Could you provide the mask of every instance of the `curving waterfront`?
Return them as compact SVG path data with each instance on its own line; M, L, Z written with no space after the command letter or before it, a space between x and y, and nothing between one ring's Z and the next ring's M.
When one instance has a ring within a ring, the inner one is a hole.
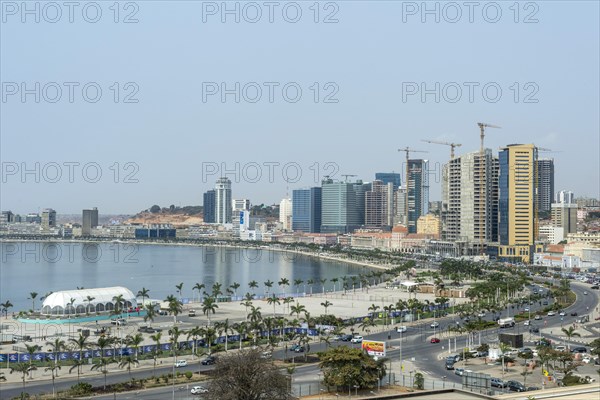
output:
M94 287L125 286L136 292L143 287L150 289L150 298L164 299L167 295L176 293L175 285L184 282L183 298L197 297L197 291L192 292L192 288L197 282L205 284L209 292L212 284L218 282L223 285L223 290L235 282L239 283L238 296L249 291L248 283L253 280L258 282L257 294L263 294L265 290L263 282L269 280L274 281L272 293L295 293L294 280L298 279L304 281L299 288L302 292L308 279L316 280L312 290L319 293L322 289L320 279L327 279L326 289L331 290L333 286L329 279L355 275L368 271L367 267L314 257L294 252L285 252L264 248L251 248L220 246L193 246L116 243L58 242L2 242L0 248L1 265L0 274L0 301L10 300L14 306L11 311L25 310L31 308L30 292L37 292L36 309L42 303L38 300L48 292L83 287L90 288ZM284 288L276 283L282 278L287 278L291 284ZM310 292L310 286L306 285L306 290Z

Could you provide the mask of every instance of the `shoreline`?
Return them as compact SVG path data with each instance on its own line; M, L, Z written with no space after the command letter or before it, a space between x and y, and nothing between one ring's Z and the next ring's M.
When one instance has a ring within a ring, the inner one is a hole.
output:
M88 239L18 239L8 239L0 238L0 243L89 243L87 244L98 243L121 244L125 245L129 244L159 246L176 246L199 247L213 247L236 248L276 251L282 253L291 253L309 256L314 258L332 261L354 265L385 271L390 269L389 265L380 265L337 257L330 255L323 255L318 253L282 248L277 245L277 247L266 244L257 246L253 246L240 244L232 244L216 243L212 244L206 243L167 243L152 241L109 239L90 240Z

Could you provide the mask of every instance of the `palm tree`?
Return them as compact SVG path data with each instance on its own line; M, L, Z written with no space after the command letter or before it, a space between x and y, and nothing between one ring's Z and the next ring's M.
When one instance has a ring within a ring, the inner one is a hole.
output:
M180 299L182 296L182 290L184 283L182 282L176 285L175 286L177 290L177 294L178 292Z
M299 293L300 288L299 288L304 282L304 280L300 279L294 279L294 285L296 288L296 292Z
M177 315L179 315L183 310L183 305L180 300L171 295L170 295L164 300L168 302L168 309L170 313L172 313L174 318L173 323L175 325L177 321Z
M105 336L100 336L97 340L95 344L96 347L100 350L100 354L103 359L104 357L105 349L111 347L113 343L115 338L113 338Z
M254 280L253 280L249 282L248 285L250 289L255 289L258 287L258 282ZM254 290L253 291L254 294Z
M18 363L10 367L10 373L17 372L22 374L23 391L25 390L25 381L26 377L30 372L32 369L36 369L36 367L35 366L31 366L26 363Z
M132 336L130 335L129 334L126 338L126 342L128 346L132 346L134 348L135 352L135 360L139 359L138 358L138 350L139 346L143 343L144 338L143 338L142 334L138 333Z
M8 300L3 303L0 304L2 311L5 315L7 318L8 310L9 308L13 307L13 304Z
M97 359L94 363L91 368L91 370L99 370L104 376L104 390L106 390L106 378L108 371L107 366L112 363L115 362L114 358L106 358L102 357L102 358Z
M363 321L359 324L359 328L363 330L363 332L370 332L370 327L374 327L376 325L374 320L373 318L365 317Z
M181 335L185 334L185 332L177 327L172 327L168 332L170 336L170 340L175 364L177 360L177 353L179 350L179 342L178 340Z
M572 326L571 325L568 329L562 328L561 327L561 331L567 336L569 342L570 342L572 337L579 337L581 336L579 333L575 332L575 328ZM570 343L568 347L570 348Z
M28 352L29 358L29 362L30 368L33 364L33 357L36 352L42 349L41 348L39 345L26 345L28 344L25 345L26 349L27 354Z
M233 324L232 329L239 333L239 349L242 350L242 341L249 330L249 326L247 322L239 322Z
M320 279L320 282L322 286L322 293L325 294L325 284L327 280L326 278L322 278L324 279Z
M284 298L283 302L284 306L284 313L285 311L285 306L287 305L289 311L290 304L292 304L295 300L292 296Z
M198 301L200 301L201 295L201 291L206 287L205 284L201 283L196 283L192 290L197 290L198 292Z
M295 314L297 315L297 318L300 318L300 314L304 312L306 312L306 307L298 302L297 302L295 306L291 306L291 310L290 315Z
M315 280L313 279L309 279L305 282L310 286L311 293L310 293L312 296L313 292L313 286L315 282Z
M281 278L279 282L278 283L279 286L283 287L283 294L285 298L285 288L287 285L288 287L290 283L289 279L285 278Z
M77 369L78 377L78 382L79 384L80 370L83 365L84 365L84 361L81 359L74 359L73 362L72 366L70 367L69 372L70 374L75 369Z
M335 277L337 278L333 278L330 280L333 284L333 290L335 293L336 289L336 285L339 280L339 278Z
M83 351L91 346L88 342L88 336L84 336L81 332L76 339L69 339L69 342L74 349L79 351L79 361L82 361L82 363L78 365L77 374L78 372L78 383L80 378L81 370L81 365L83 365Z
M275 317L276 309L276 305L280 305L281 304L279 298L274 294L273 294L267 298L267 301L269 305L273 304L273 317Z
M380 306L373 304L367 310L372 312L372 319L376 318L376 313Z
M57 366L59 362L59 352L60 352L66 349L66 345L64 341L59 338L55 338L53 342L46 342L46 345L50 346L54 357L54 365Z
M208 345L208 354L211 354L211 347L213 342L216 338L216 329L212 327L208 326L204 328L202 328L204 335L205 341Z
M156 315L156 310L154 305L150 304L145 304L144 306L145 314L143 318L144 322L147 322L149 319L151 322L150 326L154 321L154 319Z
M149 289L146 289L144 286L142 289L137 292L137 297L141 297L142 299L142 307L146 306L145 305L145 301L143 301L147 298L149 298Z
M128 355L120 361L119 365L120 369L126 367L128 371L130 379L131 379L131 369L132 365L136 367L139 363L139 361L135 358L130 355Z
M51 373L52 384L53 390L53 397L56 398L55 379L58 375L56 374L55 376L55 371L56 371L62 368L58 365L49 365L51 366L45 368L45 372L46 372L50 371Z
M212 297L216 298L215 299L220 296L223 292L222 291L222 284L218 282L217 282L212 285Z
M88 302L88 306L86 308L86 314L89 314L89 311L91 307L91 302L96 298L92 296L87 295L85 302L86 301Z
M327 315L327 310L329 306L333 305L332 303L327 300L324 302L320 303L325 309L325 315Z
M265 296L268 297L269 292L272 287L274 282L269 279L270 280L268 280L264 282L265 290Z
M114 303L114 309L113 314L117 315L121 314L122 310L123 305L124 307L125 302L124 298L122 294L114 296L113 296L112 300Z
M200 327L196 326L192 328L187 332L187 337L189 341L190 337L192 338L193 343L192 354L194 358L197 354L196 350L197 346L197 342L198 338L202 335L202 330Z
M237 296L237 290L241 285L237 282L234 282L229 286L234 290L234 294L236 298Z
M28 299L32 300L32 311L35 311L35 299L38 295L38 293L36 292L30 292L30 297Z
M227 353L228 349L228 337L229 333L232 329L232 328L229 322L229 321L228 317L225 321L222 321L215 324L215 327L219 333L219 335L223 333L224 333L225 339L225 350Z
M160 332L155 333L157 334L151 335L150 334L150 339L154 341L156 345L155 344L155 348L153 356L154 362L153 371L153 375L155 375L156 364L157 362L157 357L160 353L161 352L160 347L160 341L162 337L162 333Z
M209 326L211 324L210 313L214 314L216 313L216 309L219 308L214 298L212 297L206 297L202 303L202 309L203 313L207 316Z

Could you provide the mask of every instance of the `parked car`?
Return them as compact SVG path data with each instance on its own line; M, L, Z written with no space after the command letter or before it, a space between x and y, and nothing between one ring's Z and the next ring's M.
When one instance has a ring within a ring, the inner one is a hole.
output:
M188 365L187 360L177 360L174 365L176 368L183 367L184 367Z
M340 340L343 341L347 342L350 341L353 337L353 336L349 334L342 334Z
M501 379L499 378L491 378L490 380L490 384L492 387L505 388L507 385L507 383Z
M363 339L363 337L361 336L355 336L351 338L350 342L353 343L362 343Z
M538 327L532 326L529 328L529 332L532 333L539 333L540 331Z
M430 343L440 343L440 339L435 337L431 339Z
M405 326L398 326L396 329L397 333L403 333L407 332L407 327Z
M194 309L190 309L188 312L188 316L191 317L195 317L196 315L196 311Z
M507 382L507 387L508 387L510 391L520 392L524 392L527 390L525 386L519 382L510 380Z
M159 310L158 313L159 315L164 316L168 315L168 311L164 310Z
M203 394L208 393L208 389L202 386L193 386L191 390L191 394L195 395L199 394Z
M216 357L211 355L211 356L206 357L201 363L203 365L213 365L216 361Z
M455 374L461 376L462 376L464 372L464 368L456 368L455 370Z
M580 346L579 347L575 347L570 351L573 353L587 353L587 351L586 347Z
M127 323L127 321L125 319L121 318L118 319L114 318L112 319L111 320L111 324L119 326L126 325Z
M272 355L271 351L263 351L261 354L261 358L265 359L269 359L273 356Z
M592 289L596 290L600 289L600 286L598 285L594 285L589 288Z
M567 350L566 346L560 345L558 346L556 346L555 349L557 351L565 351Z
M541 390L541 388L539 387L533 386L529 386L531 387L527 387L527 391L532 391Z

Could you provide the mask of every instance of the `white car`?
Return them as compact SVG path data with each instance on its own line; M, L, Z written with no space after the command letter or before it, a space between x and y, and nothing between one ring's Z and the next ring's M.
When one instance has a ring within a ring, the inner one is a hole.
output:
M537 315L533 318L536 320L542 320L542 317L539 315Z
M556 312L554 311L549 311L547 314L547 316L555 316L556 314Z
M440 326L439 322L436 321L434 322L429 326L432 328L436 328Z
M349 341L352 343L362 343L363 339L363 337L361 336L355 336Z
M407 332L407 327L405 326L400 326L396 328L397 333L403 333Z
M482 318L486 316L486 313L485 312L481 312L477 314L477 316Z
M191 394L195 395L196 394L201 394L208 393L208 389L202 386L194 386L191 390Z
M592 360L590 356L584 356L581 361L582 362L586 364L589 364L591 361Z
M586 291L583 292L584 295L588 295L588 292Z
M183 367L187 366L188 365L187 360L177 360L174 365L176 368Z
M566 312L565 311L561 311L559 314L559 316L566 316Z

